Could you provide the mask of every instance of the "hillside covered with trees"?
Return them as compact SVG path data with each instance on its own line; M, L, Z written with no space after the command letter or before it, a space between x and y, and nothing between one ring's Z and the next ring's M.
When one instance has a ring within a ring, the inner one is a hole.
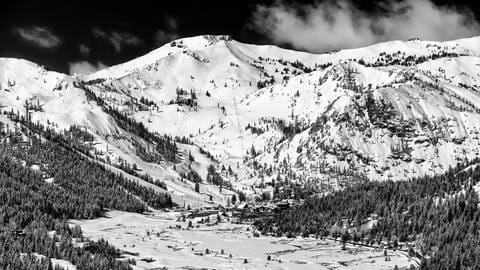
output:
M263 234L284 235L289 237L300 236L332 237L341 241L377 247L385 247L408 250L410 255L422 258L420 269L473 269L480 264L480 250L478 246L480 235L478 228L480 217L479 199L474 187L480 179L480 168L476 165L480 160L477 160L460 165L441 176L424 177L407 181L366 182L323 196L315 196L307 198L304 203L294 208L276 212L258 219L254 224Z
M67 148L66 137L58 134L45 135L52 131L47 131L31 123L14 129L3 127L0 137L0 269L53 269L49 258L63 259L72 263L79 269L131 269L130 264L135 262L118 259L121 253L106 241L92 241L83 239L80 227L72 227L67 224L67 219L91 219L101 217L104 211L113 209L131 212L143 213L151 207L157 209L172 206L171 197L166 193L160 193L127 179L120 174L114 174L73 147ZM70 145L74 147L77 136L72 135L79 133L77 129L70 128Z

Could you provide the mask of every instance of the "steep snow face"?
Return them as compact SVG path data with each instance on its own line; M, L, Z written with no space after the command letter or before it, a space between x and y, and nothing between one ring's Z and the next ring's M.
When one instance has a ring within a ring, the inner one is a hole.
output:
M343 60L355 60L366 65L385 66L404 64L413 65L430 59L450 55L477 55L478 49L475 45L479 42L478 38L444 43L416 41L402 42L398 41L383 43L364 48L317 55L287 50L272 46L260 46L245 44L232 40L227 36L199 36L175 41L132 61L91 74L79 76L79 80L92 83L91 88L102 96L115 101L118 107L144 98L152 102L159 114L146 110L135 114L136 119L148 123L149 128L158 132L176 135L195 135L209 129L223 117L237 113L239 101L260 88L275 84L283 84L288 79L315 69L320 69ZM194 109L182 106L183 101L187 101L193 96L197 105Z
M235 57L243 61L260 57L294 62L298 61L311 67L317 65L335 63L344 60L362 60L368 64L386 64L404 59L423 61L428 58L441 56L445 53L448 54L474 56L480 55L480 37L476 37L446 42L439 42L415 40L406 42L402 41L393 41L376 44L365 48L351 49L323 54L313 54L283 49L275 46L267 45L260 46L241 43L233 40L228 36L219 36L205 35L179 39L163 46L145 55L125 63L107 68L94 73L80 76L82 80L87 81L100 78L110 80L120 78L143 69L161 59L180 53L187 54L195 58L195 51L201 51L223 46L227 46Z
M169 187L182 200L223 200L221 192L216 187L204 186L205 194L195 194L191 183L182 182L171 164L155 165L143 162L137 157L129 139L135 136L123 130L94 102L87 100L84 90L91 91L106 103L142 123L151 131L169 135L188 137L195 145L179 145L182 151L180 168L193 168L205 179L208 164L231 167L234 173L219 172L238 189L250 190L253 184L280 178L338 188L347 181L401 179L442 172L459 161L477 157L479 144L478 138L480 103L480 37L446 42L414 41L392 41L363 48L320 54L312 54L283 49L273 46L260 46L240 43L227 36L198 36L174 41L134 60L90 74L70 76L47 71L27 61L12 59L0 59L0 102L4 110L24 110L25 101L41 104L44 110L32 112L32 119L65 127L75 124L84 126L98 137L98 148L112 156L139 164L140 168L160 179L166 179ZM194 165L186 166L186 155L190 151L195 157ZM205 152L210 153L212 158L206 158Z
M336 117L319 119L309 131L309 137L299 145L295 145L297 152L293 152L292 157L299 165L310 165L313 170L330 163L340 170L350 171L352 175L376 179L402 179L429 174L442 173L447 167L467 158L470 159L478 156L478 128L479 120L478 95L473 91L448 85L437 79L432 79L420 72L409 70L399 72L394 82L375 87L365 92L365 88L354 89L361 92L353 94L357 99L346 106L346 112L336 110ZM321 160L316 166L312 164L312 160ZM316 153L309 149L322 149ZM359 69L360 74L369 71ZM363 85L371 85L367 80Z
M83 90L73 87L73 79L66 75L49 71L31 62L25 60L0 58L0 104L4 106L4 110L19 112L25 116L25 106L27 103L36 108L32 112L32 120L44 123L48 121L54 123L58 129L68 128L71 125L77 125L86 126L91 129L103 133L112 133L115 129L104 113L96 106L87 104L85 94Z
M446 83L467 88L476 89L480 88L479 82L480 80L480 57L462 56L463 57L449 58L445 58L432 61L418 65L418 69L423 71L433 77L446 81Z
M271 45L261 46L244 44L231 39L229 36L216 36L206 35L180 39L169 43L145 55L125 63L110 67L92 74L82 75L79 77L85 81L93 80L99 78L111 80L120 78L132 73L138 72L154 64L162 59L180 54L184 54L206 64L210 62L214 62L211 66L217 63L211 57L222 60L228 66L230 59L222 59L221 56L225 54L225 50L229 51L231 58L246 62L249 60L257 59L259 55L264 58L281 59L287 60L293 62L297 60L313 65L316 63L317 55L282 49ZM204 52L203 55L197 55L197 52Z
M210 200L210 195L212 201L223 203L223 197L217 188L204 187L202 195L193 191L193 184L179 181L180 175L172 169L173 164L166 162L161 165L148 163L140 159L135 152L134 142L144 144L144 140L118 126L114 119L109 115L95 102L87 99L84 89L78 87L78 82L73 78L67 75L49 71L35 64L25 60L0 58L0 111L17 113L23 116L27 113L27 108L32 121L37 122L61 132L73 125L84 127L87 131L95 136L94 146L96 150L95 155L100 158L111 160L113 166L126 162L130 164L136 164L140 174L147 173L155 179L163 180L172 194L173 201L179 204L201 205ZM179 148L179 157L178 166L183 166L183 157L190 152L199 160L192 167L204 169L211 163L201 155L196 147L180 144L176 144ZM135 181L163 192L163 190L134 176ZM12 122L2 120L9 128L13 128Z
M240 120L232 120L214 128L197 139L206 145L212 136L217 138L211 147L219 152L223 151L232 156L243 156L248 158L244 176L246 182L270 181L279 177L287 177L293 180L337 187L347 181L367 179L384 180L399 180L424 175L441 173L458 162L478 157L480 145L479 137L480 111L479 94L474 85L478 83L477 74L480 68L477 57L460 57L434 60L415 67L372 68L351 62L341 63L323 70L297 76L286 82L261 89L249 95L239 104ZM239 140L235 140L235 128L230 127L242 122ZM443 67L445 76L434 75L439 65Z
M262 46L256 52L253 45L247 45L231 40L227 37L217 37L205 36L179 40L166 45L153 52L133 61L92 74L78 77L82 81L87 82L90 89L106 99L110 104L128 109L128 104L139 103L143 99L148 100L151 105L133 114L136 119L146 123L150 129L163 133L186 136L202 133L223 118L233 113L238 102L247 95L257 90L259 85L266 86L282 80L287 76L294 76L311 70L315 66L314 59L318 56L285 50L271 46ZM305 64L297 59L309 61Z

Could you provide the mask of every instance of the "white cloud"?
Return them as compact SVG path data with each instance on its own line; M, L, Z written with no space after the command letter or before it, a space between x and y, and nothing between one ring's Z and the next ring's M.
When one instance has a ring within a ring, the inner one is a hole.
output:
M92 31L94 37L97 38L103 39L111 43L115 49L117 53L121 52L125 47L135 47L139 46L143 44L143 40L128 32L123 32L113 31L107 32L102 30L98 28L94 28Z
M178 33L178 24L177 20L167 15L165 15L165 24L164 29L160 29L155 32L154 36L154 40L157 45L162 45L166 43L179 38L180 37Z
M85 74L92 73L98 70L106 68L107 66L99 61L96 62L98 63L92 63L85 61L81 61L77 62L70 62L69 65L69 73L73 75L74 74Z
M31 43L32 43L42 48L54 48L59 46L63 42L60 38L51 32L48 28L39 26L33 26L29 28L16 27L12 29L12 33Z
M90 53L90 49L87 45L83 44L80 44L79 47L80 54L85 57L88 57Z
M265 35L276 43L290 44L296 48L318 52L339 49L359 47L390 40L406 40L413 37L417 37L426 40L447 40L480 35L480 25L474 18L473 13L469 10L450 7L437 6L428 0L402 0L398 2L390 2L379 6L383 13L376 12L370 14L356 8L351 2L344 0L336 2L328 1L311 5L299 5L291 6L282 2L276 2L270 6L258 5L252 17L251 26L259 32Z

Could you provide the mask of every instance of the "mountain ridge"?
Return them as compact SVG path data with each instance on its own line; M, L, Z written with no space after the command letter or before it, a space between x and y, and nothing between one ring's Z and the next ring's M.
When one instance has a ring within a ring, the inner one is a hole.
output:
M73 125L82 126L95 135L95 148L114 163L125 159L156 178L164 180L178 204L212 200L224 204L233 193L209 184L207 168L213 165L226 183L231 183L233 192L245 192L253 196L270 189L278 178L303 184L320 191L339 188L352 181L367 180L407 179L427 174L438 174L460 161L478 156L480 145L478 137L480 98L478 90L480 83L480 37L443 42L418 41L393 41L360 48L322 54L298 52L269 45L260 46L240 43L227 36L210 36L206 35L176 40L136 59L89 74L69 75L49 71L27 60L0 58L0 103L5 111L24 111L25 104L38 102L41 108L32 112L32 119L60 129ZM150 142L122 128L106 108L114 109L156 134L189 138L187 143L178 143L178 161L155 164L141 159L137 143L149 149ZM194 182L183 182L183 175L194 171L204 181L200 193L194 191ZM88 97L87 92L102 101L102 106Z

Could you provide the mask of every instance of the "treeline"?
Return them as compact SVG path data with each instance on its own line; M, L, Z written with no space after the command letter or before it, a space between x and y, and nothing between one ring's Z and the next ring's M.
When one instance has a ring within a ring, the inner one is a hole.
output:
M359 64L364 65L368 67L379 67L393 65L412 66L436 59L449 57L450 58L462 56L464 55L453 52L449 52L444 50L439 51L435 52L428 55L417 56L417 55L407 55L403 52L398 51L392 54L384 52L381 52L375 62L366 62L363 58L357 61Z
M43 141L35 136L30 136L27 141L13 140L5 141L0 145L0 149L4 157L13 158L24 163L28 170L31 166L36 166L35 170L40 170L45 178L54 178L54 183L79 195L70 197L70 200L78 200L78 204L97 205L101 211L105 208L110 208L135 212L142 212L146 210L145 206L139 201L125 191L146 201L152 200L152 207L157 208L168 207L172 205L171 199L168 193L161 193L155 192L152 188L148 188L125 178L122 174L116 174L108 170L103 166L81 155L62 146L54 141ZM74 218L93 218L99 215L94 214L89 216L84 213L71 217ZM92 211L96 208L86 207L80 208L81 209ZM79 211L78 208L71 208L66 212ZM6 172L9 167L5 167L2 171Z
M263 233L268 233L279 236L284 235L291 237L296 235L340 238L344 241L350 241L375 246L385 245L392 248L409 247L411 256L417 253L423 257L420 269L472 269L480 265L480 236L478 228L480 218L479 199L473 187L480 181L480 166L474 166L480 162L478 159L448 170L445 174L431 177L424 177L407 181L368 182L352 186L325 196L315 196L307 198L303 204L292 209L280 211L257 219L255 225ZM472 164L472 168L464 169Z
M118 164L112 164L112 163L108 156L104 159L98 156L99 152L93 147L94 140L94 136L85 129L79 126L74 125L58 133L53 127L45 126L39 122L34 123L24 117L17 112L15 113L13 110L4 112L12 121L20 124L20 131L26 134L36 134L45 138L46 140L57 143L68 150L73 151L77 151L89 157L112 165L120 169L129 174L137 177L161 188L167 190L166 184L162 181L154 180L149 174L140 174L137 169L136 164L129 164L126 160L120 159ZM16 130L10 130L7 126L7 132L10 133L9 137L14 140L18 138L12 135ZM142 145L136 144L137 154L141 154ZM159 159L163 159L163 157L157 153L156 157ZM145 156L140 156L145 159L149 158ZM3 123L0 122L0 128Z
M88 100L94 101L101 107L103 111L110 115L115 121L119 127L142 138L148 143L154 143L154 149L158 152L153 155L148 155L147 158L150 159L155 156L155 162L159 162L163 160L172 162L176 161L176 155L178 150L174 139L168 136L159 136L149 131L142 122L139 122L119 111L115 108L105 103L103 99L98 96L84 84L76 82L75 86L83 89Z
M147 210L147 205L157 209L173 205L170 196L166 193L158 193L135 182L127 180L120 174L112 173L104 167L85 156L57 141L58 135L51 131L51 136L42 136L48 133L37 133L23 126L23 132L4 129L0 134L0 259L0 269L53 269L49 258L56 258L69 261L76 265L78 269L132 269L129 265L132 261L119 260L120 252L104 241L94 242L84 240L79 227L71 228L67 225L67 219L88 219L100 217L106 209L113 209L141 213ZM71 131L82 136L88 136L74 126ZM75 243L74 239L86 242L81 246ZM54 235L47 233L56 230Z
M149 143L154 143L154 149L158 152L151 156L155 157L155 161L148 161L151 162L159 162L163 160L168 161L174 162L176 160L177 148L175 141L171 138L167 136L159 136L149 131L142 122L138 122L124 114L113 108L109 106L105 110L116 122L121 128L144 139Z

